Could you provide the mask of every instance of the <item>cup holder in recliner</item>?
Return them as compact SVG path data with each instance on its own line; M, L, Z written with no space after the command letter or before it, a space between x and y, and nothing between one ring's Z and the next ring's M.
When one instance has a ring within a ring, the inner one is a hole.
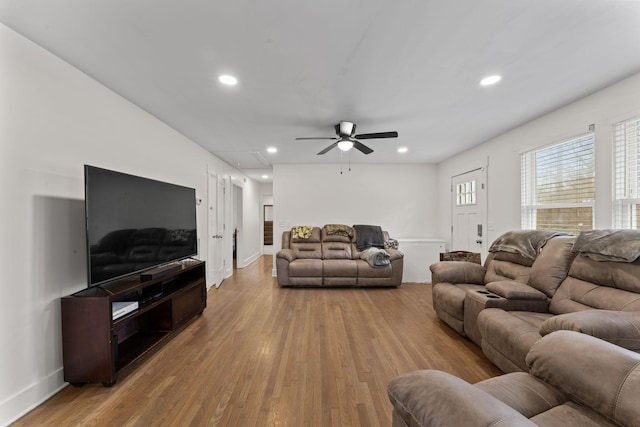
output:
M494 299L498 299L501 298L497 295L495 295L488 291L480 290L476 290L476 292L482 295L487 298Z

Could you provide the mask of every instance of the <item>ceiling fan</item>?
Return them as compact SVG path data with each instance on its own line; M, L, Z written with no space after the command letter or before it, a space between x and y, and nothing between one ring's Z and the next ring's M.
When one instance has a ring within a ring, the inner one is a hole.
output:
M343 151L348 151L352 148L355 148L365 154L369 154L375 151L360 142L359 140L369 139L392 138L398 137L398 132L394 131L390 132L382 132L362 134L355 134L356 125L353 122L341 121L340 123L335 125L335 130L338 137L303 137L295 138L295 140L331 140L336 141L329 146L316 154L321 155L325 154L336 146Z

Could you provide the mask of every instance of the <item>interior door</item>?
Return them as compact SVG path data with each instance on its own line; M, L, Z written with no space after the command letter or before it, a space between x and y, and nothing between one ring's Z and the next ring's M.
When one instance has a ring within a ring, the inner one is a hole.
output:
M216 287L219 287L224 277L224 258L223 254L224 240L224 195L225 191L224 180L215 174L210 172L208 183L208 196L209 203L208 226L209 234L208 245L209 251L208 270L207 274L209 283L213 283Z
M217 247L216 264L217 268L216 275L218 279L216 286L218 288L224 279L225 275L226 262L224 255L224 243L226 234L225 213L225 201L226 189L225 180L218 176L217 179L217 197L216 226L217 234L216 241Z
M484 167L458 175L451 177L452 210L452 226L451 251L461 250L484 253L486 232L485 228L486 208L486 171Z

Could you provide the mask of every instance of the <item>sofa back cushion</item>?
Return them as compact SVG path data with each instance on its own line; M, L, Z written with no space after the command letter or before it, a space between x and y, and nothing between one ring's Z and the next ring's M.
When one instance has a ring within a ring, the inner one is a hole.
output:
M531 268L528 284L529 285L545 294L549 297L553 296L563 280L567 277L568 272L575 257L575 253L571 251L576 238L573 236L557 236L549 240L541 250Z
M484 281L486 283L497 281L513 280L523 283L527 283L533 261L526 258L516 253L506 252L492 252L485 263L486 271Z
M531 374L567 394L570 399L606 417L621 426L636 426L640 417L640 405L638 405L638 395L640 391L640 355L591 336L571 331L556 331L542 338L533 345L525 358ZM567 421L566 425L572 424Z
M307 238L295 237L291 236L289 244L294 253L295 258L300 259L322 259L322 254L321 231L319 227L313 227L310 236Z
M322 242L322 251L323 259L352 259L352 243L330 241L328 242Z
M622 311L640 311L640 260L631 263L606 261L596 261L583 254L579 254L572 263L567 277L562 282L551 300L549 311L554 314L561 314L590 309L600 309Z

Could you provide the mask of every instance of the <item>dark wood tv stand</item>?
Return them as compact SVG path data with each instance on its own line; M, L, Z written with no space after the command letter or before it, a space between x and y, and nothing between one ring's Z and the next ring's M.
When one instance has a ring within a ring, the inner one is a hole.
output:
M142 281L139 274L101 286L87 288L61 299L64 379L76 387L89 383L101 383L105 386L112 386L117 380L118 374L138 361L152 350L168 340L203 311L206 306L205 262L192 259L180 261L180 269L149 279L145 277ZM113 321L112 317L112 303L121 301L139 301L139 308Z

